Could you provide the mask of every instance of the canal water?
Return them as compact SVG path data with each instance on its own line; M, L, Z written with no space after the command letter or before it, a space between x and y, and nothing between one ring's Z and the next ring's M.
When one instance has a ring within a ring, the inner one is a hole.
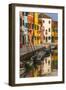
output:
M34 51L36 52L31 52L27 54L26 54L22 57L20 59L20 78L27 77L38 77L41 76L39 77L46 76L56 76L58 71L58 61L57 54L58 56L57 49L53 50L52 50L49 48L43 48L45 47L42 48L39 50Z

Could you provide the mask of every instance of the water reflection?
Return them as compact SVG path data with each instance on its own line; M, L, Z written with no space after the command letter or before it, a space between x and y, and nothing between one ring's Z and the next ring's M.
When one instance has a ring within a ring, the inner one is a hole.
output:
M52 47L47 47L49 48L44 47L37 51L37 50L33 53L32 54L28 60L26 57L26 60L21 60L20 63L20 75L21 79L23 77L32 77L47 76L53 76L57 75L58 63L58 53L56 45L55 47L50 48ZM25 55L28 57L28 54Z

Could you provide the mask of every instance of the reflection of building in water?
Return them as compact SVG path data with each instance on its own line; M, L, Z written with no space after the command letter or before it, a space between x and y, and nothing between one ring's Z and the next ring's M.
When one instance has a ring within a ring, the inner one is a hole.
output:
M58 69L58 50L56 49L55 51L54 49L51 55L52 63L52 71L54 69Z
M40 13L39 18L42 22L42 26L44 37L44 43L51 43L51 37L52 25L52 19L48 16L42 13Z
M51 73L51 55L49 56L44 58L44 60L40 63L42 63L41 66L41 75L45 75Z

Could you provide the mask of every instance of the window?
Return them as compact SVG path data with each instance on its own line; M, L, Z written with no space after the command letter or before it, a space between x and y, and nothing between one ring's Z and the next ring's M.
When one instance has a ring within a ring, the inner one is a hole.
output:
M37 24L37 30L39 30L39 26Z
M36 31L36 24L34 24L34 28Z
M47 37L45 38L46 40L47 43Z
M22 19L20 17L20 26L22 26Z
M44 23L45 23L44 19L43 22Z
M28 14L28 12L26 12L26 17Z
M43 38L45 41L45 36Z
M39 28L39 26L35 24L32 24L32 28L36 30L40 29Z
M50 25L50 21L49 19L49 23Z
M32 24L32 29L34 29L34 24Z
M25 28L27 28L27 23L24 23Z
M24 16L24 12L22 12L23 17Z
M24 24L24 19L23 21L23 26Z
M28 15L28 12L24 12L23 15L26 16Z
M22 42L24 46L24 34L22 37Z
M45 33L47 36L47 30L46 28L46 33Z

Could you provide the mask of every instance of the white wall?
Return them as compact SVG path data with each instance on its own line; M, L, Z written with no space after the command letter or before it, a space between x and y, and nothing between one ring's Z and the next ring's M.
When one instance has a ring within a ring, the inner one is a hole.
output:
M46 60L47 58L47 64L44 59L44 74L46 74L50 73L51 71L51 54L50 56L45 58ZM48 65L48 61L50 61L50 65ZM49 68L49 72L48 71Z
M64 84L47 85L33 86L20 87L16 87L12 88L13 87L8 86L8 52L9 54L8 49L8 39L9 41L8 37L9 39L8 34L8 4L11 3L15 3L13 2L18 3L18 2L21 3L29 3L36 4L51 5L64 5L66 7L65 3L66 1L66 0L0 0L0 90L35 90L33 89L40 90L46 90L44 89L49 90L60 90L58 89L62 90L66 90L66 83ZM65 36L66 38L66 35ZM66 66L65 67L66 69Z
M45 28L44 35L45 37L49 37L50 36L51 37L51 34L52 30L51 25L52 20L47 18L43 18L45 19L41 19L45 21L43 24L44 28ZM47 43L51 43L51 39L50 40L48 39ZM50 27L50 31L49 33L49 29ZM46 31L47 29L47 33L46 35ZM46 44L46 40L45 38L45 42ZM49 23L50 20L50 25Z

